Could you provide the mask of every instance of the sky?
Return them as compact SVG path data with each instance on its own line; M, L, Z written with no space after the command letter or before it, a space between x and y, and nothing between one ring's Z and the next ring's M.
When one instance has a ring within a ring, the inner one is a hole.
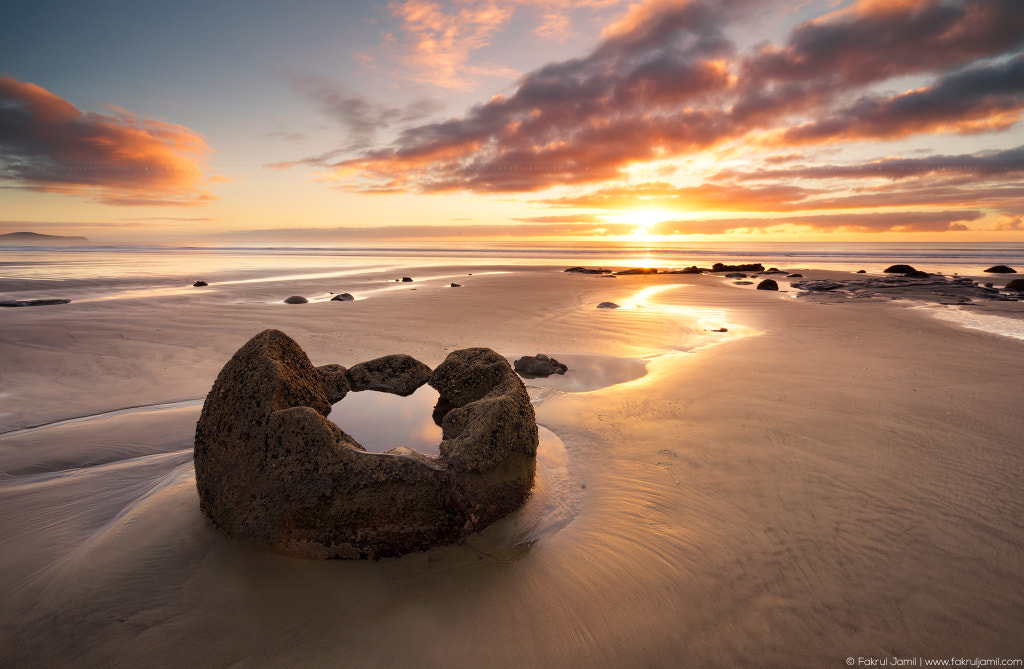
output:
M97 241L318 241L502 239L740 241L1024 241L1024 3L1019 0L471 0L313 1L45 2L6 7L0 29L0 230L86 236Z

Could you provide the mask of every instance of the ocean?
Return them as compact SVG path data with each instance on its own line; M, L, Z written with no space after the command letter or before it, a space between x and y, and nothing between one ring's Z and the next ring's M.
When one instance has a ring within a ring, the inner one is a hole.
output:
M386 244L250 244L225 246L121 245L46 246L0 245L0 281L21 280L59 281L70 280L108 281L132 278L144 282L203 274L220 280L254 278L272 273L345 273L375 268L438 265L602 265L612 267L664 267L709 266L715 262L736 263L757 262L786 269L807 268L880 271L892 263L906 263L929 272L982 276L985 268L999 263L1024 268L1024 242L956 243L952 242L824 243L766 242L759 243L609 242L413 242Z
M397 277L414 269L435 268L433 278L448 278L443 268L471 268L478 272L529 267L565 268L573 266L681 268L691 266L709 267L717 261L729 264L752 263L794 271L809 268L854 272L880 273L891 264L902 263L930 272L973 277L980 281L1007 277L983 272L993 265L1008 265L1024 273L1024 242L960 242L814 243L774 242L751 243L617 242L428 242L325 244L238 244L227 246L112 244L69 246L0 245L0 300L66 298L77 302L170 297L193 293L192 283L201 280L223 287L233 284L254 284L266 288L259 301L281 301L281 284L304 285L325 284L343 292L345 284L358 287L364 296L397 288L385 286L369 288L364 280L392 272ZM931 308L932 315L974 328L1024 340L1024 324L1020 320L975 314L958 308ZM323 292L317 299L330 299L332 293Z

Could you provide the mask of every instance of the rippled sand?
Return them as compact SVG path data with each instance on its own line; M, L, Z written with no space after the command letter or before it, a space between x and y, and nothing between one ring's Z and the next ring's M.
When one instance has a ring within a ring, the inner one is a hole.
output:
M12 310L0 314L0 640L0 666L526 667L842 666L847 657L1024 657L1024 456L1019 391L1024 365L1022 341L961 327L889 304L815 305L701 276L631 276L612 281L532 268L479 276L480 268L438 268L437 278L349 303L269 304L266 284L213 285L207 292ZM581 373L529 383L544 436L534 494L523 510L459 545L392 560L312 562L269 555L227 538L199 513L190 456L199 406L221 366L246 339L266 327L278 327L300 342L315 364L353 363L400 351L434 366L455 348L486 345L508 356L546 352ZM274 288L283 297L300 291L290 284ZM597 310L608 299L624 309ZM446 288L456 274L463 288Z

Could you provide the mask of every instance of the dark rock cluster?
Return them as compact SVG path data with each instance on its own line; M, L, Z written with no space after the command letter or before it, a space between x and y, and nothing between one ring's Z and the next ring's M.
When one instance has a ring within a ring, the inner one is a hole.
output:
M764 266L760 263L729 265L722 263L714 263L711 269L712 272L761 272L765 271Z
M565 269L564 272L571 273L594 274L610 274L613 270L601 268L588 268L578 266Z
M196 429L194 459L200 507L213 523L230 535L287 555L312 558L376 558L396 556L458 541L512 512L524 503L533 485L538 434L532 406L521 380L504 358L486 347L454 351L424 379L440 393L434 415L444 431L438 459L401 447L385 453L370 453L327 418L333 401L346 393L353 377L395 388L406 388L410 378L423 379L423 365L405 356L389 356L347 369L337 364L314 367L298 344L279 330L265 330L241 347L221 370L206 400Z
M1012 301L1020 298L1012 293L1016 290L1024 290L1024 280L1020 280L1020 289L1014 289L1012 280L1004 287L1002 292L991 284L981 285L966 277L952 278L915 270L892 276L837 280L809 280L794 282L790 286L802 291L801 296L815 296L819 298L860 299L898 298L921 299L946 304L966 304L976 300Z

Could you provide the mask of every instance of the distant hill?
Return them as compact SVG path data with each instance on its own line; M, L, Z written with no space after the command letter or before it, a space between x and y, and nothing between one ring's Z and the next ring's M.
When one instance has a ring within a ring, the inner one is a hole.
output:
M7 243L55 244L76 243L88 242L89 241L86 237L78 236L62 236L52 235L30 232L15 232L13 233L0 234L0 244Z

